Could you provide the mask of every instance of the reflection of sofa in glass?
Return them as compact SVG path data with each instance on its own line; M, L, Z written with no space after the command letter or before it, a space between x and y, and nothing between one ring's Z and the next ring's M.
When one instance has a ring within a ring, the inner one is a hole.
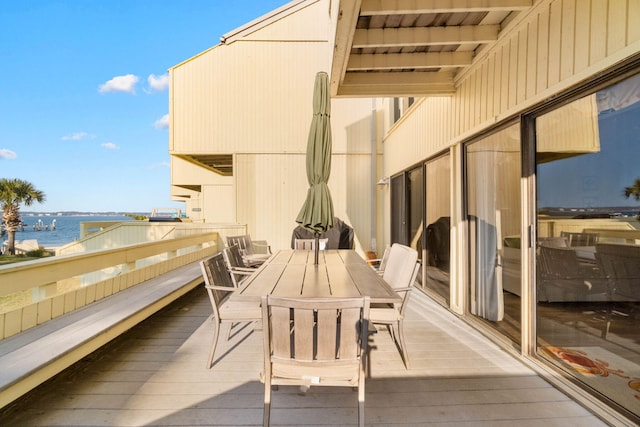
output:
M560 237L539 238L537 255L538 301L542 302L579 301L606 301L608 297L608 282L606 277L596 264L583 262L579 257L577 251L580 247L570 248L566 236ZM500 251L500 260L503 290L521 297L521 259L520 236L508 236L503 239Z

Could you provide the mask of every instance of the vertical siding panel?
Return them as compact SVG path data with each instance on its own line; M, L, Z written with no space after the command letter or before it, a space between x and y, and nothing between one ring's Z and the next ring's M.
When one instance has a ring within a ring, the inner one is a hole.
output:
M38 309L37 304L31 304L26 306L22 308L21 330L25 330L33 327L37 325L37 315Z
M576 15L575 36L575 63L574 68L576 73L589 67L590 49L589 37L591 29L591 7L592 1L582 1L575 11Z
M461 85L458 89L456 96L458 100L459 105L456 110L457 116L457 132L462 132L465 126L464 116L465 112L466 103L467 101L465 96L467 85L466 81L465 84Z
M488 105L491 101L488 96L488 63L484 62L482 65L481 69L479 73L480 75L481 91L480 98L478 101L480 106L479 123L485 122L488 117Z
M484 104L484 99L482 96L482 67L474 72L475 76L474 81L473 95L471 99L472 107L472 128L480 124L482 119L481 115L482 107L483 102Z
M491 53L488 57L487 62L486 90L486 96L487 98L485 103L486 107L486 119L489 119L495 116L495 108L494 104L496 96L495 95L496 86L495 85L495 69L496 71L495 62L495 54Z
M471 87L470 89L472 79L468 78L462 86L462 97L463 107L461 127L462 131L469 128L470 122L470 97Z
M630 0L629 5L628 16L626 25L628 30L627 33L627 41L629 44L636 41L640 40L640 2L634 0Z
M548 86L549 51L549 32L550 16L549 9L545 8L540 14L538 20L538 41L537 62L536 66L537 70L537 74L536 89L538 93L544 91Z
M494 53L494 80L493 78L494 86L493 115L496 116L501 110L501 102L503 89L502 74L502 54L501 49L497 49Z
M48 298L44 300L37 303L38 308L38 312L37 323L40 324L52 319L52 298Z
M560 78L561 56L562 24L562 6L561 2L557 1L552 3L550 8L549 31L549 42L548 65L548 87L552 86L559 82Z
M518 43L517 72L517 84L516 101L518 104L522 102L526 99L526 94L528 78L528 37L529 33L527 23L525 26L519 33Z
M609 30L607 40L607 55L611 54L625 47L626 43L627 27L622 23L626 23L627 9L627 0L610 0L608 16L608 28ZM636 21L635 26L640 25Z
M561 51L560 64L560 79L563 80L573 75L575 60L575 45L576 7L575 0L563 0L562 5ZM583 7L588 2L584 2Z
M459 87L454 96L453 105L454 103L454 111L456 112L453 117L453 130L455 134L460 134L462 126L461 125L461 117L460 111L462 111L462 95L461 97L462 88Z
M507 108L511 108L515 106L517 102L518 88L518 81L519 77L518 72L518 67L519 63L518 58L519 50L518 50L520 34L516 33L510 41L509 64L509 69L507 79L509 85L508 104Z
M502 56L501 79L501 96L500 111L504 111L508 109L509 91L509 60L510 46L508 42L502 46L502 50L501 54Z
M535 16L528 24L527 44L526 53L526 75L527 73L526 83L525 98L529 98L535 94L537 81L537 71L538 63L537 59L538 49L537 42L538 44L538 16Z
M605 58L607 50L607 41L608 33L607 29L608 23L608 13L607 2L599 0L592 3L591 24L590 47L590 64L593 64Z

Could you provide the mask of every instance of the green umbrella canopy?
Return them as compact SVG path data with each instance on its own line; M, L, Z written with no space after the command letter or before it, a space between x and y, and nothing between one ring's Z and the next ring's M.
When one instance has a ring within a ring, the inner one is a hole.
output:
M330 109L329 80L326 72L318 72L315 79L313 99L313 116L308 139L306 161L307 176L310 187L304 204L295 221L306 229L315 233L322 233L333 227L333 220L334 216L332 198L327 183L330 175L331 165L332 140L330 122Z

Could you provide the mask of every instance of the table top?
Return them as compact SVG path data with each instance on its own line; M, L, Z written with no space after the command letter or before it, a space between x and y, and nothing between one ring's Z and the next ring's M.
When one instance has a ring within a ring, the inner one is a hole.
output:
M401 298L354 250L324 250L319 252L318 264L314 266L314 251L300 250L282 250L277 252L248 279L239 291L233 294L231 298L235 300L260 300L261 296L268 294L283 297L303 297L314 298L337 297L356 297L369 296L372 303L394 303L401 302Z

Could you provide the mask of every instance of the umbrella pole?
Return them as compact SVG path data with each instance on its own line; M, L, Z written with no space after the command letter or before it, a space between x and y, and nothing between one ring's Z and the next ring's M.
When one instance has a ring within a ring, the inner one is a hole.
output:
M319 234L320 233L316 232L314 234L315 239L314 252L314 264L316 265L318 264L319 252Z

